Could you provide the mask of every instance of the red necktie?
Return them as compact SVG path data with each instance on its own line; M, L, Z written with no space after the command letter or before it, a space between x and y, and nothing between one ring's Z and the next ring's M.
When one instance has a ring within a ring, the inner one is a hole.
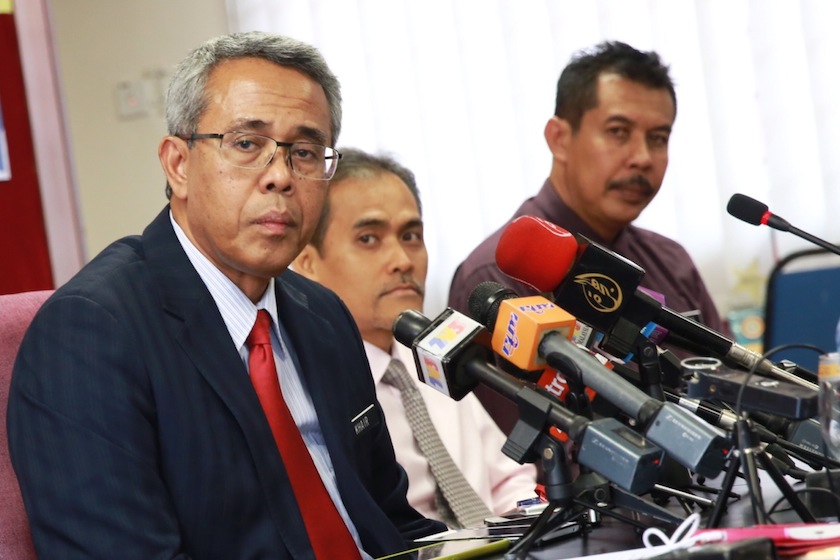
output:
M282 395L275 365L270 336L271 318L266 310L259 310L256 322L246 341L249 351L249 368L251 380L270 426L288 474L316 558L323 560L362 558L356 544L327 491Z

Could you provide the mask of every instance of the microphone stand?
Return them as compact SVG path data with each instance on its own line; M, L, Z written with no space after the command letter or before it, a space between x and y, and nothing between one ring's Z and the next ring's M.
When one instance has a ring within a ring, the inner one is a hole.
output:
M772 460L765 450L759 447L759 433L762 440L769 441L767 430L758 431L753 423L741 417L735 425L735 436L739 442L744 442L747 446L735 448L744 450L735 455L731 461L722 486L718 493L718 499L713 502L699 497L694 501L702 506L713 504L713 510L707 522L707 528L716 527L720 520L739 468L742 464L751 500L753 515L758 525L766 523L765 509L761 493L756 460L769 475L791 505L805 522L815 522L814 517L792 489L777 465ZM643 336L638 345L636 360L639 367L640 387L655 398L664 395L661 383L662 376L655 345ZM815 459L817 454L788 443L780 438L775 438L775 442L786 450L793 447L802 454ZM677 498L685 508L685 499L693 499L677 495ZM656 491L667 492L671 489L656 486ZM690 488L690 482L683 488ZM674 471L665 471L665 475Z
M505 560L511 560L525 558L530 550L539 539L552 527L549 523L558 507L565 508L574 502L574 493L570 469L562 445L549 436L542 434L538 440L538 445L541 450L540 456L545 478L545 488L548 504L522 537L505 553Z
M737 442L733 449L739 450L731 459L721 487L721 496L726 496L731 492L734 481L739 471L743 466L743 474L748 486L754 520L756 524L766 524L767 520L757 468L757 461L768 474L791 506L805 523L815 523L816 519L807 508L765 451L761 448L758 436L750 420L742 415L736 423L733 435ZM718 499L707 521L706 528L718 528L726 505L726 499Z
M659 362L656 346L644 336L639 336L635 357L638 367L640 379L640 388L652 397L663 402L666 400L662 385L662 372ZM670 496L675 496L682 506L686 508L684 500L690 493L682 491L688 488L691 483L691 476L688 469L679 464L666 454L663 461L662 484L658 484L650 494L656 503L665 504ZM708 506L708 500L701 498L695 502Z
M591 504L611 503L616 506L623 506L670 523L679 524L682 520L663 509L611 484L600 475L581 465L577 481L588 498L594 498L586 502ZM566 380L569 391L565 397L565 402L572 412L593 419L593 413L590 399L586 393L580 368L573 360L563 357L558 360L558 365L564 366L559 371ZM679 497L691 496L672 488L658 484L654 488L661 492L666 492ZM683 468L665 455L663 463L663 467ZM711 501L704 498L696 497L699 503L711 504ZM664 396L661 385L657 381L658 394ZM593 504L591 508L599 512L602 508ZM661 505L656 499L653 490L651 495L655 503ZM636 524L635 520L624 520L632 524ZM647 393L657 399L657 394ZM663 475L668 476L670 471L665 471ZM655 347L651 345L655 356ZM657 369L657 380L660 375Z
M768 226L774 229L790 233L816 245L828 252L838 255L840 255L840 247L800 229L792 225L781 217L771 214L767 222Z
M608 481L605 477L582 467L579 476L573 480L565 449L562 444L543 431L549 423L548 408L545 404L547 397L526 386L519 390L516 397L520 415L503 448L505 454L520 463L540 461L544 471L547 506L526 532L505 555L505 560L514 560L525 558L529 550L541 540L550 540L552 531L559 526L579 516L584 536L592 517L588 512L595 511L632 525L643 531L650 525L614 511L610 507L624 507L676 526L684 520L656 504L648 502ZM592 416L579 368L572 360L564 360L565 366L561 372L566 378L572 396L570 401L580 414Z
M760 435L747 415L741 413L741 400L746 382L739 392L735 410L737 415L733 434L736 453L730 460L730 464L723 481L723 490L730 491L740 466L744 467L744 476L747 482L751 498L755 524L766 524L766 515L761 494L760 482L755 466L756 458L760 462L761 466L768 474L791 506L805 523L816 523L815 518L788 483L785 477L769 455L760 445ZM726 504L719 501L707 523L707 528L714 528L718 526ZM763 355L765 359L779 350L804 345L790 344L778 346L768 351ZM749 370L750 376L755 372L755 366ZM810 345L805 345L809 348L820 350ZM767 430L761 431L766 435ZM826 457L826 461L833 460Z
M651 496L656 503L665 504L670 496L674 496L687 513L691 514L691 509L686 502L693 502L703 508L711 506L714 502L706 498L694 495L689 491L692 486L691 472L666 454L663 463L662 484L657 484L651 492ZM655 344L646 337L640 334L636 341L636 350L634 354L634 360L638 367L638 379L636 383L644 392L656 399L664 402L666 399L662 383L664 376L658 350Z

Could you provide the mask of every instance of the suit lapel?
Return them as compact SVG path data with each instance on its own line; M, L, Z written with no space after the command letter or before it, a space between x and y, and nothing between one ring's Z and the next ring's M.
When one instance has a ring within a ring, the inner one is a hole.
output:
M367 364L360 338L355 341L346 336L348 329L340 330L344 335L341 340L330 321L311 311L305 296L284 280L295 272L288 271L277 279L277 300L281 318L299 362L299 372L307 387L317 414L323 437L333 465L339 490L348 510L352 512L360 501L358 494L363 485L359 477L354 443L357 437L352 419L371 405L376 405L371 373L351 368L348 364ZM352 322L351 316L336 313L330 320ZM358 349L358 362L353 359L354 341Z
M299 374L304 382L313 402L324 437L331 456L340 449L343 455L347 452L346 444L350 438L352 425L350 418L343 418L346 400L336 398L336 393L340 393L335 386L337 379L341 374L342 363L337 348L339 346L336 333L332 326L328 321L312 312L307 303L306 297L289 285L282 276L277 279L277 299L279 316L290 339L292 350L298 361Z
M247 372L232 341L219 311L211 295L190 262L179 243L170 223L167 207L144 232L143 240L150 268L160 289L164 308L173 337L180 345L202 375L243 425L243 428L253 428L252 423L259 416L254 413L254 404L259 405L247 376Z
M143 241L150 269L160 290L170 332L203 377L237 421L253 459L278 531L292 554L305 554L311 550L300 514L293 496L290 483L278 451L271 432L238 351L234 346L222 317L210 293L184 252L169 221L168 207L144 230Z

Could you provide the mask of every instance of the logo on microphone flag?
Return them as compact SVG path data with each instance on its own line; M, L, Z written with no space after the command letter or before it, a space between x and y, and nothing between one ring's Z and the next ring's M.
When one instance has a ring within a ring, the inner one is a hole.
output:
M421 381L448 396L457 400L463 399L463 394L453 394L453 389L447 381L446 374L448 363L459 354L459 350L462 345L467 345L482 332L486 332L481 324L463 315L454 312L450 309L448 314L415 345L415 353ZM455 392L459 392L458 388L454 388Z
M546 332L559 331L569 339L573 335L576 324L575 318L563 309L540 296L505 299L500 305L495 329L493 333L492 346L506 359L521 369L528 370L542 369L545 363L538 355L539 341Z
M623 302L623 294L620 285L610 277L606 275L598 273L588 273L579 275L574 278L575 283L582 286L584 296L591 306L598 311L605 313L610 313L619 309Z

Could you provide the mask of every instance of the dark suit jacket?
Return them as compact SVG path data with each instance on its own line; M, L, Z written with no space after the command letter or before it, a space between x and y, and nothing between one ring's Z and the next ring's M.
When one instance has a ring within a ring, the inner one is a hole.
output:
M109 246L45 303L26 334L15 365L8 408L9 449L21 487L37 551L42 558L235 559L312 558L312 553L280 455L244 366L210 294L182 250L169 221L167 207L140 236L127 237ZM340 493L368 553L377 556L406 548L406 540L445 529L442 524L422 518L406 501L407 476L396 460L375 392L361 340L352 318L335 294L288 270L276 280L278 309L306 386L311 394L334 467ZM369 426L357 434L350 420L372 404Z

